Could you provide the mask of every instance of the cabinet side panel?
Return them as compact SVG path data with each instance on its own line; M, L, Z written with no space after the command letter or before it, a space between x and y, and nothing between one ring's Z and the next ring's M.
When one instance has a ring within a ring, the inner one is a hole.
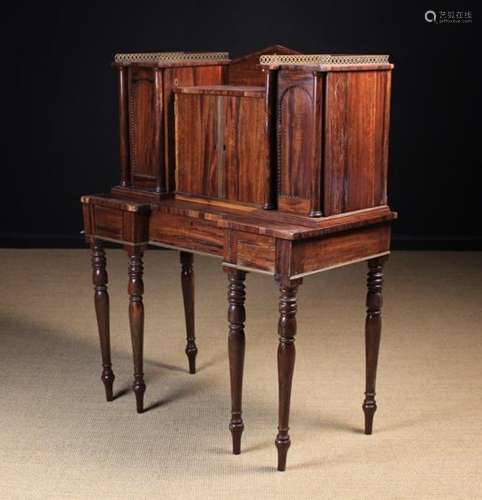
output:
M210 66L176 67L164 69L164 87L163 91L164 105L164 159L166 166L167 184L170 192L176 190L175 181L175 144L174 121L174 100L173 89L179 86L212 85L217 85L222 84L222 76L223 66Z
M386 107L389 101L387 80L390 75L389 71L360 71L356 72L333 72L327 74L325 117L326 128L325 133L324 180L324 215L330 215L382 205L386 202L386 170L387 118Z
M224 112L224 178L225 184L224 191L226 199L239 202L263 206L269 193L269 168L265 119L265 104L263 99L246 97L220 97L224 102L223 108Z
M380 175L379 191L376 198L380 200L380 204L384 205L388 204L387 192L388 172L388 158L389 140L390 118L391 90L391 80L392 72L388 70L385 74L385 82L383 82L383 78L380 77L379 92L383 94L384 104L383 130L382 149L382 161Z
M177 170L177 193L207 196L217 196L218 188L217 169L216 124L217 96L201 95L177 94L176 100Z

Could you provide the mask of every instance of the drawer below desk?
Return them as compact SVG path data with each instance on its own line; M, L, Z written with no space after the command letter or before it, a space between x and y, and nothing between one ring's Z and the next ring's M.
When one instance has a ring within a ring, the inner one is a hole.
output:
M237 223L230 224L224 219L212 219L206 220L189 214L169 213L169 208L160 210L152 206L106 196L89 196L82 196L85 233L89 242L97 238L130 245L145 245L150 244L221 257L225 266L267 273L293 279L328 269L387 254L390 247L390 221L308 238L291 240L260 233L254 227L252 231L247 231Z
M148 240L148 222L150 210L149 205L122 200L99 195L85 195L81 197L83 209L84 223L85 234L87 238L97 238L120 243L137 244L146 244Z
M390 250L390 236L391 232L390 223L386 224L379 224L311 239L288 242L288 248L283 250L284 241L278 248L278 263L279 273L295 278L369 259L388 254Z
M241 231L227 230L226 235L225 263L229 266L233 266L250 270L250 269L274 274L276 246L275 238L268 236L250 233Z
M223 229L199 219L159 212L156 212L151 215L149 226L149 238L151 244L165 244L177 248L191 250L217 256L223 256L225 236Z
M275 253L275 241L273 237L219 227L215 223L206 221L193 217L158 212L151 215L149 229L149 244L158 244L183 250L187 250L222 257L226 265L262 272L274 273Z

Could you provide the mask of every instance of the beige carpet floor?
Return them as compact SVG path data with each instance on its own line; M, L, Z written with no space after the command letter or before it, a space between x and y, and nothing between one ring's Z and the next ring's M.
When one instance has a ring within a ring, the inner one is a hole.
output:
M0 300L0 499L157 499L469 499L482 497L482 253L394 253L386 269L385 304L374 435L363 435L361 405L364 387L364 325L365 266L360 264L306 278L299 294L297 357L292 400L291 443L287 473L276 473L275 437L277 413L276 351L277 289L270 277L250 273L247 280L247 346L245 376L243 455L230 455L228 368L226 346L226 278L217 260L196 256L198 374L189 376L184 351L184 329L177 253L148 251L145 261L146 306L145 347L148 412L137 416L131 387L132 367L126 303L126 257L121 250L108 250L116 400L105 403L100 376L100 362L90 280L89 253L82 250L2 250L2 296Z

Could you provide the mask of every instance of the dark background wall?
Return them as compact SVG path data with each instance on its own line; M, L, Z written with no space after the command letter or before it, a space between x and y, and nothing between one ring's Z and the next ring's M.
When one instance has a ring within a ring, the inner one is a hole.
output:
M447 3L405 3L345 1L288 2L276 1L241 2L161 1L127 2L15 2L2 7L2 159L2 180L0 245L21 246L79 246L81 219L79 198L82 193L107 192L118 180L116 79L109 65L115 52L183 50L228 50L234 57L278 42L306 53L388 53L395 64L392 103L389 192L391 207L401 215L395 226L395 243L397 247L448 248L480 248L482 239L481 186L475 182L476 171L480 170L480 156L474 153L480 139L480 120L475 111L481 86L478 75L480 42L478 13L472 4L458 0ZM471 11L473 22L466 24L428 24L423 17L426 10Z

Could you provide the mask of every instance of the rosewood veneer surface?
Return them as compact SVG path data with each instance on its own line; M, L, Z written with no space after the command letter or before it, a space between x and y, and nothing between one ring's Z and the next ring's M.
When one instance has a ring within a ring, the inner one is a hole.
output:
M103 240L121 244L127 251L128 306L134 365L134 388L137 412L144 412L143 340L144 336L143 254L150 245L178 250L186 327L186 352L190 374L196 372L196 346L193 255L199 253L219 258L228 278L228 344L232 404L230 423L234 455L242 452L241 439L245 425L242 414L242 394L245 348L245 278L248 271L273 275L279 289L278 351L279 413L275 443L278 455L278 470L285 471L291 439L289 431L290 402L295 360L297 292L306 276L363 260L368 262L366 325L366 389L363 404L366 434L372 434L376 408L375 387L381 328L383 268L390 251L391 222L397 217L387 202L387 176L391 70L388 56L360 55L308 55L277 45L230 61L227 53L189 53L119 54L113 65L118 72L120 152L120 183L107 194L82 196L85 236L92 249L94 295L102 357L102 377L107 401L111 401L114 378L110 349L108 280Z

